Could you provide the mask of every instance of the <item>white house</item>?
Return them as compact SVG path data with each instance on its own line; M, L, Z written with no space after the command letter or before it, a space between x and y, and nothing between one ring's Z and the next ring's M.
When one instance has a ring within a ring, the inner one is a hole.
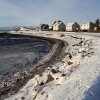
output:
M55 21L53 25L53 30L56 31L65 31L66 26L65 25L62 21Z
M73 32L75 32L79 30L80 29L80 25L79 24L75 22L76 23L68 23L66 26L66 31Z
M80 27L81 31L87 31L91 32L94 31L95 24L91 22L89 22L87 23L81 24Z

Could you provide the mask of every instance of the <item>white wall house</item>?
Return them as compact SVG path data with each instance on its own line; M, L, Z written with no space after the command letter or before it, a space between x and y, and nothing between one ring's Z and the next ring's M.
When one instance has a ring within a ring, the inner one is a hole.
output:
M66 26L65 25L62 21L55 21L53 25L53 30L56 31L65 31Z
M87 31L91 32L94 31L95 24L91 22L89 22L87 23L81 24L80 27L81 31Z
M79 30L80 29L80 25L79 24L75 22L76 23L68 23L66 26L66 31L73 32L75 32Z

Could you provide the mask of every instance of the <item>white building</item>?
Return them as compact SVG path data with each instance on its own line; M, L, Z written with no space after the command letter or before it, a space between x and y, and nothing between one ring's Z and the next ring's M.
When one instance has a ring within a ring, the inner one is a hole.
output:
M80 27L81 31L87 31L91 32L94 31L95 24L91 22L89 22L87 23L81 24Z
M53 25L53 30L56 31L65 31L66 26L65 25L62 21L55 21Z
M79 30L80 29L80 25L79 24L75 22L76 23L68 23L66 26L66 31L73 32L75 32Z

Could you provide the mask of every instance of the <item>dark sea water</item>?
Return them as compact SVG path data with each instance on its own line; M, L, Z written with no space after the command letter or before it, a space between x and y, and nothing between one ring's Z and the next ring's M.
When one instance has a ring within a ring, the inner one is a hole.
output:
M9 30L0 30L0 34L1 33L9 32Z
M29 37L19 36L16 35L16 36L5 33L0 34L0 78L4 78L9 75L13 73L17 73L15 72L19 70L17 69L28 69L34 66L34 64L38 62L41 58L47 54L48 54L52 47L52 45L49 41L43 40L38 39Z
M5 33L1 33L6 31L1 31L0 36L0 100L3 100L11 95L16 93L24 84L28 80L29 80L33 73L30 73L30 71L32 71L34 72L34 65L40 61L43 57L49 53L52 47L52 43L50 41L44 40L39 39L28 36L18 35L11 34ZM33 70L31 70L32 68ZM5 85L6 84L8 85Z

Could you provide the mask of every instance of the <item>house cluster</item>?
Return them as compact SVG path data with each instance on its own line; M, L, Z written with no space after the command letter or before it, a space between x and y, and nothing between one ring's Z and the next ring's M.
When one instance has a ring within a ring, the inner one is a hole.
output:
M52 26L48 27L50 26L47 24L40 24L37 29L38 30L45 31L49 31L47 30L52 31L61 31L74 32L100 32L100 23L98 18L95 23L91 22L85 23L80 25L76 22L72 23L68 23L66 26L62 21L58 20L60 21L55 21Z

